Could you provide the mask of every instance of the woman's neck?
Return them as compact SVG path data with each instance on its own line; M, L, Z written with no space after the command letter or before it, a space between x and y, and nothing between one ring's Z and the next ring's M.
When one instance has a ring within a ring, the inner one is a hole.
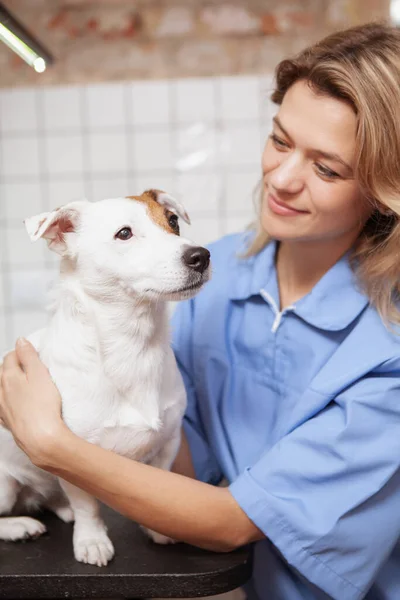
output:
M308 294L329 269L347 252L352 245L347 241L341 244L337 239L327 242L280 242L277 249L276 264L280 298L280 306L281 310L293 304L301 298Z

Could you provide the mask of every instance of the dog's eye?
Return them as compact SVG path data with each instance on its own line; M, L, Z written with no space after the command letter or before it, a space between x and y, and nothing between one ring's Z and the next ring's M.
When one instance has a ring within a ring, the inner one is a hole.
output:
M171 228L176 231L179 231L178 216L174 214L170 214L168 217L168 221Z
M124 227L116 233L115 238L115 239L126 240L130 239L133 236L132 231L130 227Z

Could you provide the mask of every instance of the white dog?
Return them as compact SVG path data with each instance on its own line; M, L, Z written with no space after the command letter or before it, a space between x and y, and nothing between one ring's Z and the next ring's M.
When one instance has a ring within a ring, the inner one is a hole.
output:
M169 342L167 301L192 297L210 277L210 256L208 251L179 236L178 216L189 222L185 209L169 195L157 190L148 190L138 197L111 199L93 203L82 201L73 202L57 210L28 219L25 224L32 240L46 239L50 249L61 255L60 281L53 294L52 315L46 328L35 333L29 338L38 350L61 394L63 418L71 430L84 439L125 456L165 469L170 468L179 447L181 422L186 403L185 391ZM74 521L73 542L74 555L78 561L103 566L113 557L114 551L94 498L76 487L34 466L16 444L8 431L0 426L0 515L14 515L44 507L54 511L64 522ZM24 516L0 517L0 540L17 540L40 535L46 530L40 521ZM150 531L151 538L160 543L168 543L169 538Z

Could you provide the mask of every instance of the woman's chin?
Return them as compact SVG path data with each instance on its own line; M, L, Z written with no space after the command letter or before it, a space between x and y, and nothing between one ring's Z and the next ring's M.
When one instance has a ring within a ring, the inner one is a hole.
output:
M282 218L277 218L273 215L266 214L262 216L261 220L262 230L271 238L280 241L300 239L301 235L298 228L295 223L289 223Z

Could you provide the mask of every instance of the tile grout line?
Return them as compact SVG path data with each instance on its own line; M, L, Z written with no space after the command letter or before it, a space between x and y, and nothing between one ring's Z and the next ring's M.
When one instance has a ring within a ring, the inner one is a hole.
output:
M224 156L224 150L226 142L225 135L226 131L225 124L223 117L222 98L222 77L216 77L213 82L214 86L214 99L216 111L216 119L215 128L218 147L218 154L219 162L218 169L220 173L221 188L219 193L218 206L219 236L224 236L227 232L227 209L228 205L227 192L227 165L226 156Z
M46 133L45 120L45 112L44 97L45 91L43 88L39 88L36 97L36 101L35 105L36 109L37 121L39 164L39 184L41 187L43 195L42 200L42 207L44 212L49 211L51 206L50 189L50 184L47 160ZM47 249L43 246L42 250L44 267L46 270L52 267L51 258L48 258ZM36 243L40 243L39 239Z
M173 188L172 192L178 195L179 189L179 183L180 175L178 167L179 151L178 138L181 127L178 121L178 117L176 107L176 102L175 102L177 94L176 83L176 79L169 79L167 82L168 106L168 128L171 152L172 154L172 184ZM179 198L184 204L185 200L184 198Z
M11 277L8 268L10 265L8 258L8 254L7 233L8 229L7 224L7 213L6 206L7 200L4 187L2 192L4 197L3 214L4 221L6 226L3 230L0 240L0 247L2 259L1 262L1 273L3 288L3 297L4 307L3 309L4 317L8 314L6 307L11 305ZM12 314L10 318L4 318L4 330L5 342L6 348L12 348L12 336L13 332L12 319ZM0 174L3 174L3 133L0 131ZM1 100L1 93L0 95L0 102Z
M153 125L149 124L141 125L132 122L128 122L124 125L100 126L90 127L90 131L95 134L110 133L125 133L126 129L142 133L146 133L163 132L168 133L171 127L171 120L168 124L156 123ZM82 123L81 126L69 128L57 127L45 131L47 135L67 135L75 136L82 132ZM3 139L30 138L34 138L38 132L27 130L16 130L3 133ZM253 117L249 118L231 118L223 119L224 123L228 125L238 125L236 126L251 125L257 123L258 119ZM175 126L175 130L179 130L181 126L190 124L193 121L181 121L177 118L172 122ZM214 119L210 118L203 121L207 124L213 123ZM168 81L168 88L172 85L176 84L176 80ZM80 86L80 96L85 90L85 86Z
M75 181L84 177L90 178L91 175L98 179L105 179L120 178L127 175L138 176L146 176L152 173L163 176L171 174L171 168L159 168L155 169L150 167L147 169L134 170L134 168L126 170L112 171L95 173L91 173L87 168L80 171L71 171L63 173L48 173L46 176L50 183L66 183ZM7 176L2 178L2 184L19 184L40 183L40 178L35 175L20 175L16 176ZM247 173L252 172L257 165L254 163L245 163L241 165L234 165L226 168L227 173ZM215 173L215 166L208 166L204 167L196 168L196 174L206 175Z
M88 175L91 173L90 166L91 161L90 158L89 135L89 131L86 117L88 112L87 86L79 86L78 88L79 98L80 130L82 141L82 148L83 168L81 174L84 186L84 197L90 201L92 200L94 191L91 177Z
M125 131L126 140L127 160L128 162L125 174L128 184L129 190L128 188L129 195L134 195L141 191L136 189L136 179L137 175L134 167L135 163L135 149L134 140L136 128L133 124L134 120L135 102L132 83L127 82L127 83L124 89L124 102L125 124L126 122Z

